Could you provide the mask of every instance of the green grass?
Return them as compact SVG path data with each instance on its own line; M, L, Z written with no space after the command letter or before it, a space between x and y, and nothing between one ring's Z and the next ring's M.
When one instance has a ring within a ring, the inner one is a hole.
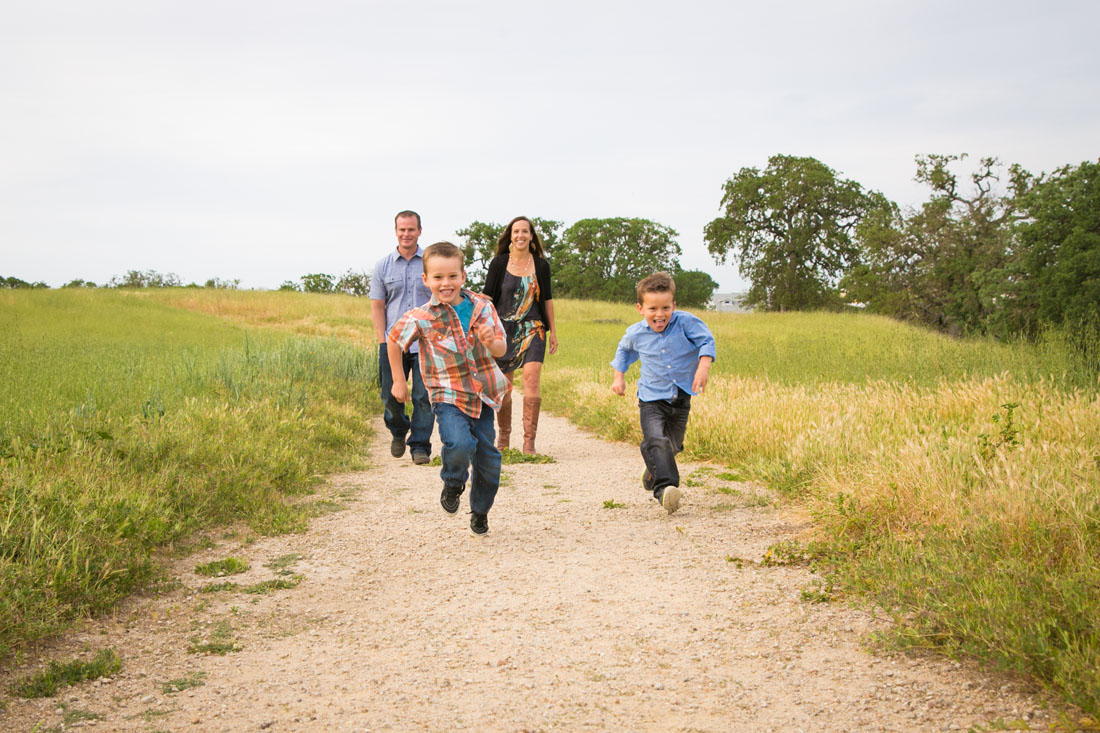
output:
M154 550L186 542L196 530L243 520L257 534L303 530L312 511L295 498L312 492L323 474L360 465L371 416L377 411L376 353L339 341L250 329L209 316L163 305L144 292L62 290L0 293L0 498L0 659L85 615L101 611L155 579Z
M213 625L205 634L191 636L188 652L196 654L207 654L220 656L241 650L233 638L233 628L229 621L223 620Z
M897 620L885 643L968 655L1033 678L1094 715L1100 714L1100 412L1096 366L1083 363L1056 333L1035 346L955 339L865 314L703 314L719 344L706 395L694 399L684 458L722 465L717 480L765 483L777 501L798 502L815 518L815 531L802 541L774 547L763 564L813 563L823 582L803 595L814 602L844 597L874 604ZM153 579L152 549L189 541L195 530L244 519L254 533L296 530L324 507L296 500L324 473L354 463L376 406L375 353L367 300L288 293L244 293L171 290L133 293L73 290L0 293L0 536L0 652L57 630L75 617L102 609ZM580 301L556 302L561 352L547 360L542 383L543 406L610 439L640 440L635 400L610 394L610 360L626 326L639 319L633 307Z
M161 685L161 689L164 694L175 694L185 690L203 686L204 684L205 672L199 671L183 677L171 680L165 682Z
M211 577L219 577L227 575L238 574L243 573L249 570L248 563L238 558L231 557L221 560L213 561L195 566L195 573Z
M109 676L121 669L121 661L113 647L99 651L91 661L74 660L63 663L51 661L46 670L31 676L17 680L12 684L11 691L14 695L25 698L53 697L61 688L85 681Z

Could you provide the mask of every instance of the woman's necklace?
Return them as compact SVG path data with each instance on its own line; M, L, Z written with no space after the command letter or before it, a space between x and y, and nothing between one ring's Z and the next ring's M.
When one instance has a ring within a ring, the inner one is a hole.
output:
M513 274L520 276L525 276L530 274L533 269L533 256L529 255L521 264L517 259L513 253L510 257L510 262L512 266Z

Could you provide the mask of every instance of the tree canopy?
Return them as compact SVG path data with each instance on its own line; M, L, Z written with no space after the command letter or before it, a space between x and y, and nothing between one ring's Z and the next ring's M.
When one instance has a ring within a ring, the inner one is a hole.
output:
M725 213L707 224L703 235L709 251L720 262L735 253L740 272L752 282L744 303L765 310L807 309L834 305L838 302L835 286L840 276L857 261L858 251L851 234L868 210L889 206L882 195L865 193L859 183L839 178L833 170L814 158L774 155L764 171L746 166L724 183L721 205Z
M563 297L587 298L625 302L634 302L637 281L655 271L667 271L674 275L679 269L678 261L681 253L675 230L647 219L633 218L591 218L578 221L564 231L561 244L554 256L555 293Z

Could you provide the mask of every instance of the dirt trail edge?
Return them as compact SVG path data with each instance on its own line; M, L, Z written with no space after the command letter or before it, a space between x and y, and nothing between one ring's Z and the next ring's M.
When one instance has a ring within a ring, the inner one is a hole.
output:
M1050 723L1042 701L1012 681L940 658L872 655L860 643L882 621L838 603L807 603L800 594L815 578L803 568L759 566L765 548L801 530L747 485L726 482L690 463L683 475L695 474L679 512L669 517L640 488L641 461L636 446L594 439L560 418L543 415L538 446L557 463L508 465L485 538L470 535L467 496L457 516L440 509L438 468L390 458L387 438L373 440L371 470L332 477L328 487L347 494L346 509L315 518L308 533L263 539L244 545L228 540L178 563L172 570L182 587L160 595L137 598L54 644L47 655L55 660L114 645L124 662L115 678L78 684L47 700L8 700L0 719L3 730L65 729L205 731L406 730L933 731L1018 723L1041 729ZM247 559L249 572L223 579L240 585L236 590L199 593L212 580L193 573L195 564L230 556ZM296 588L246 594L245 586L292 577L302 576Z

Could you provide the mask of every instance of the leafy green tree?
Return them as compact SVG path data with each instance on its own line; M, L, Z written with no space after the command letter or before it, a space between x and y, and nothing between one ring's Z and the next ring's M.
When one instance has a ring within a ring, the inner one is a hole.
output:
M714 292L719 285L708 273L698 270L677 271L674 277L676 285L676 292L675 299L678 306L688 308L706 308Z
M151 269L146 271L129 270L124 276L113 276L108 283L108 287L119 288L148 288L181 287L182 282L178 275L171 273L163 274Z
M279 286L278 291L299 292L301 291L301 285L298 283L291 280L286 280Z
M305 292L326 294L336 292L336 278L330 274L320 273L312 273L301 277L302 288Z
M371 273L366 271L356 272L349 268L337 281L335 285L336 291L359 297L364 297L369 296Z
M982 158L965 191L951 167L966 155L918 155L916 180L931 187L931 199L905 217L894 204L871 211L860 223L857 236L862 248L861 263L851 269L841 284L851 298L866 304L871 311L921 323L952 334L996 332L1010 310L1019 307L1012 297L1013 283L1011 247L1016 197L1027 188L1030 175L1016 165L1007 169L1008 189L1003 191L999 181L1006 173L995 158Z
M77 278L70 281L62 286L62 288L79 288L83 287L90 288L95 288L98 286L93 282Z
M743 168L725 183L721 204L725 213L705 226L705 241L710 252L720 263L735 252L740 272L752 282L744 303L767 311L831 307L839 301L835 285L841 275L857 262L859 251L852 237L856 226L870 209L887 205L881 194L869 194L855 181L840 179L834 171L814 158L776 155L769 158L767 169Z
M239 289L240 281L239 279L228 280L215 277L207 280L204 285L205 288L218 289L235 290Z
M1038 180L1018 199L1023 219L1017 228L1016 253L1016 295L1022 315L1018 320L1019 327L1034 335L1044 325L1066 326L1072 330L1095 330L1100 324L1100 162L1084 162L1077 166L1065 166Z
M554 254L554 292L556 296L627 302L634 302L636 281L656 271L667 271L674 275L679 271L678 262L681 250L677 241L678 233L671 228L646 219L634 218L582 219L566 229Z
M46 283L39 281L40 282L31 283L15 277L0 277L0 288L13 289L37 289L50 287Z
M496 252L497 244L505 225L490 222L474 221L469 225L456 231L455 235L463 240L461 248L464 254L464 264L467 276L467 288L479 293L483 287L489 263ZM552 261L553 255L558 245L559 236L563 223L559 221L531 216L531 220L543 246L544 253Z

